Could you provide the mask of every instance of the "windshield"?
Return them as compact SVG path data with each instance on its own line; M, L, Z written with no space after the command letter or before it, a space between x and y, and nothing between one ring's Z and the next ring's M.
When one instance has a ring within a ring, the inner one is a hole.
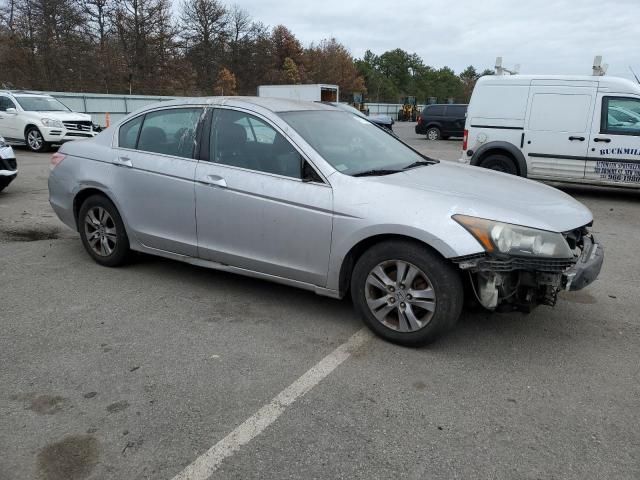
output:
M69 111L69 108L57 100L51 97L39 96L15 96L16 99L24 111Z
M337 170L348 175L354 175L374 170L384 170L389 171L400 170L417 162L424 162L427 158L422 156L394 137L365 119L346 112L334 111L295 111L278 114L292 127L329 163Z

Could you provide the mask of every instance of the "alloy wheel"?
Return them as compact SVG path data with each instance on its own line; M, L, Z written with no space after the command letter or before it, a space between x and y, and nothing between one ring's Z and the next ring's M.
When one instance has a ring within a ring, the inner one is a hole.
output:
M27 137L27 141L31 149L36 151L41 149L43 145L44 140L40 132L35 129L33 129L28 132Z
M117 238L116 225L112 217L106 209L100 206L96 206L89 209L85 217L84 230L87 241L90 247L97 255L105 257L112 254L117 244Z
M366 279L365 298L370 311L378 321L390 329L401 332L414 332L425 327L432 320L436 307L436 298L433 286L427 275L420 269L411 263L400 260L389 260L381 263L371 270Z
M438 139L438 135L439 137L437 130L433 129L430 129L427 133L427 135L428 139L433 141Z

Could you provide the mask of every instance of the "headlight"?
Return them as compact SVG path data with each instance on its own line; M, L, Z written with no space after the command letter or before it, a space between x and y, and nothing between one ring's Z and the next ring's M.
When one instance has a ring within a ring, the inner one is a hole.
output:
M562 234L474 217L463 215L454 215L452 218L470 232L489 253L498 253L516 256L529 256L555 258L572 258L573 254Z
M41 120L42 124L48 127L52 127L63 128L63 124L61 121L47 118L42 118Z

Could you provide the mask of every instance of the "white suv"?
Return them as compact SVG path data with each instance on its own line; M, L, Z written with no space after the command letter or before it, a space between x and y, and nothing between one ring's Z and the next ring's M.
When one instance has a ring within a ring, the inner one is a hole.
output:
M46 151L51 144L59 144L72 140L93 137L97 134L94 130L90 115L74 112L50 95L19 91L0 91L0 136L4 137L7 143L15 145L26 145L31 150L37 152Z

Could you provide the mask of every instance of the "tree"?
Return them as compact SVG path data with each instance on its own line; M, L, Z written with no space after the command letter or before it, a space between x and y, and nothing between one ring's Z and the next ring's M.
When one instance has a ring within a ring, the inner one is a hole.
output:
M283 66L283 73L285 81L290 84L296 84L300 83L300 76L298 67L294 61L290 57L286 57Z
M217 95L224 95L231 96L237 94L236 89L236 80L235 75L226 68L222 68L219 73L216 82L214 86L214 93Z
M224 48L228 32L227 27L228 21L227 12L224 6L216 0L183 0L180 22L186 54L198 75L198 79L201 90L206 91L214 82L221 63L223 59Z
M335 84L339 86L344 100L351 100L351 94L355 92L366 93L366 87L364 78L360 74L354 63L354 60L348 50L334 38L322 40L318 45L311 44L309 48L304 51L304 58L305 70L307 77L307 81L314 83L324 83Z

